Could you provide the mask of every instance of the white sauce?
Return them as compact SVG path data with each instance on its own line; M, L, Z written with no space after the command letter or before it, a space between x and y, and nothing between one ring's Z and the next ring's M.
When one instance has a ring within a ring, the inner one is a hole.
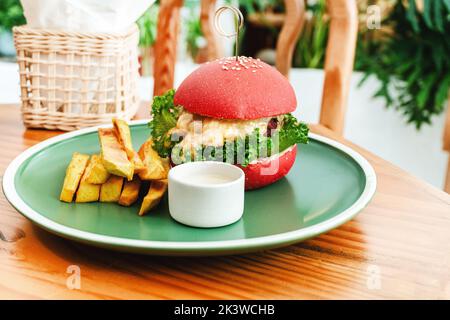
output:
M191 181L195 183L204 185L207 184L221 184L230 182L236 180L234 179L228 175L217 173L201 173L191 177L190 181Z

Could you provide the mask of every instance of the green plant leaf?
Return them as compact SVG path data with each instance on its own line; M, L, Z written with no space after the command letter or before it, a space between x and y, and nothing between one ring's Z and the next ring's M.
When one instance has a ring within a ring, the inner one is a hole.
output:
M425 108L426 103L429 98L430 92L436 78L436 74L431 74L427 76L421 89L418 93L416 98L418 107L421 109Z
M444 32L444 27L442 13L443 15L442 5L442 1L433 1L434 9L434 19L436 28L441 32Z
M436 105L441 106L443 110L443 105L446 101L446 100L450 98L450 74L447 74L443 80L440 83L436 91L435 100Z
M423 18L424 18L425 23L429 29L433 28L433 24L431 16L431 2L434 0L424 0Z
M447 13L449 13L450 11L450 0L443 0L444 4L445 5L447 9Z
M139 28L140 32L139 42L139 46L144 47L149 47L153 45L156 40L157 19L158 15L159 7L157 4L153 5L138 19L137 24Z
M407 86L411 86L412 84L418 80L421 74L421 65L419 64L415 64L415 69L406 77L405 81L407 85Z
M420 30L419 25L416 14L417 11L416 8L415 0L409 0L408 5L409 3L407 10L407 14L406 16L408 20L413 28L413 29L417 34Z
M441 69L443 67L444 61L446 58L445 53L442 47L440 46L436 46L434 50L431 51L432 58L435 66L437 70Z

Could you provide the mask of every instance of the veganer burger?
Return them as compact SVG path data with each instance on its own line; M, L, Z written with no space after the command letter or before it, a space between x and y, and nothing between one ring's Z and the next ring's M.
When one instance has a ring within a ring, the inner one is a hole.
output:
M308 143L308 126L300 122L290 113L296 109L297 102L294 91L286 78L274 68L259 60L248 57L229 57L203 64L186 78L176 91L170 90L165 95L154 98L152 106L152 119L149 125L152 131L154 147L161 157L170 157L173 165L188 161L207 160L224 161L232 163L242 168L246 176L245 189L256 189L277 181L288 173L296 159L297 143Z

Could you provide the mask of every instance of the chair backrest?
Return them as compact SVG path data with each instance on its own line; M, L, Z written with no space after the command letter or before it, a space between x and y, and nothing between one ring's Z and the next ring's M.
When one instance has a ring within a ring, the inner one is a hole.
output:
M154 86L153 95L161 95L174 86L174 78L176 59L177 41L179 30L180 10L183 4L183 0L161 0L158 17L157 30L157 37L155 42L154 55ZM201 27L207 43L207 56L208 60L213 60L220 57L220 45L213 27L213 22L216 0L201 0L201 10L200 15Z
M450 194L450 92L449 90L448 96L447 107L445 125L444 123L443 144L443 150L448 152L449 154L446 175L444 183L444 191L445 191Z
M330 25L325 62L325 76L320 119L320 123L334 131L341 134L343 130L346 108L355 53L358 21L356 0L327 0L327 7L330 19ZM159 95L173 87L176 45L179 20L179 10L182 4L182 0L161 0L160 12L158 19L158 31L155 48L154 87L154 95ZM285 0L286 14L285 21L281 30L277 43L276 68L287 77L291 67L293 53L304 22L305 7L304 0ZM201 24L208 46L208 55L211 60L219 57L220 49L213 27L215 0L201 0Z
M214 19L216 6L216 0L201 0L200 5L201 6L200 15L201 28L207 44L207 55L208 57L207 62L221 57L222 47L219 40L216 32L214 32Z
M157 29L157 35L154 47L154 66L153 70L154 80L154 86L153 95L161 95L171 88L173 88L175 68L176 59L177 43L179 27L180 10L184 0L161 0L158 16Z

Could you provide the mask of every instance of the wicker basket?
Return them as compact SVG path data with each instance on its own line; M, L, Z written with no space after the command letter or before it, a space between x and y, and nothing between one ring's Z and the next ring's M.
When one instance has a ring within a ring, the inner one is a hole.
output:
M29 28L25 26L13 28L17 59L19 65L23 120L26 127L56 129L68 131L108 122L114 117L129 120L136 112L139 104L138 93L138 30L135 25L125 35L119 35L67 32Z

